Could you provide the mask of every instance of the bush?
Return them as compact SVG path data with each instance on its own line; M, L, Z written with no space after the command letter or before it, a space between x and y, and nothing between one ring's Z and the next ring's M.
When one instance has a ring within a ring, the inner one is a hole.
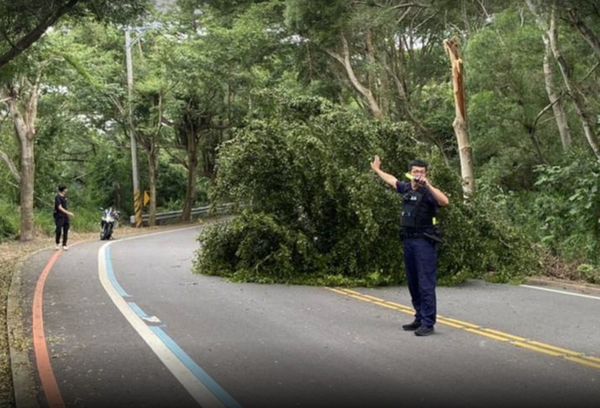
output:
M535 225L542 226L532 231L541 242L556 254L568 260L581 260L600 265L600 163L571 156L566 164L551 166L540 166L536 169L537 175L536 187L538 188L531 206L525 210L532 214Z
M496 282L507 282L520 276L536 274L539 270L539 251L524 232L515 226L498 205L490 199L481 194L473 202L467 203L455 202L447 213L444 222L444 227L446 244L443 245L439 262L440 270L444 272L441 279L448 283L455 283L460 282L469 277L483 277Z
M588 282L595 284L600 284L600 268L592 265L586 264L581 264L577 269L580 274L582 278Z
M199 239L204 245L202 249L202 256L198 258L197 268L211 274L227 276L239 280L249 280L267 282L284 282L293 280L295 275L310 274L317 269L314 264L315 254L310 254L311 246L307 243L308 238L297 231L293 231L280 223L273 217L267 214L244 211L239 217L228 223L217 225L213 228L206 231Z
M17 207L3 201L0 201L0 242L2 241L15 239L18 235L19 229L19 218L17 212L16 214Z

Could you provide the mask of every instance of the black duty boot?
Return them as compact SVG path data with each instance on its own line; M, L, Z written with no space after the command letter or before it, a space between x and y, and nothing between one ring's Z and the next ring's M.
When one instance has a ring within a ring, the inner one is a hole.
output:
M422 326L415 331L415 335L418 336L426 336L430 335L434 333L434 327Z
M409 324L402 325L403 330L408 331L414 331L421 327L421 322L416 320Z

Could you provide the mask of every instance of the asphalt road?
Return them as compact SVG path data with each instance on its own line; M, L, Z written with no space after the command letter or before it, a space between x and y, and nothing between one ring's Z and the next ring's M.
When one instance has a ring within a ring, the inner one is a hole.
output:
M412 319L405 309L410 303L407 287L342 291L313 287L230 283L220 278L194 275L191 271L199 228L193 228L113 242L107 247L101 242L78 245L60 258L49 275L44 292L44 324L52 368L65 405L79 407L136 407L241 406L247 407L396 406L492 407L497 406L600 406L600 298L575 296L509 285L495 285L474 281L459 287L438 289L438 311L442 316L433 336L419 338L399 327ZM30 259L24 270L25 304L30 304L37 278L52 253L43 252ZM42 389L37 397L42 405L48 405Z

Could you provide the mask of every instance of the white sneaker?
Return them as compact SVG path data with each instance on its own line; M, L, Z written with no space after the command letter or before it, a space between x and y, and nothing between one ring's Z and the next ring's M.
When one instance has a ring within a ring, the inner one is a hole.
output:
M60 250L61 248L61 246L57 244L55 247L56 250Z
M61 248L65 251L68 251L69 247L68 246L64 246Z

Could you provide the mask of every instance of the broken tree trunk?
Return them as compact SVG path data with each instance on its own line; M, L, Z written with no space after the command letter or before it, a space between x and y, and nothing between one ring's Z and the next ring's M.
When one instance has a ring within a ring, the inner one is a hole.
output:
M470 143L470 139L467 125L466 94L464 84L464 71L463 62L460 56L460 51L458 42L455 38L448 40L444 40L444 47L450 59L451 64L455 106L455 118L453 126L457 140L461 169L461 173L463 194L466 199L471 198L475 192L475 183L473 165L472 149Z

